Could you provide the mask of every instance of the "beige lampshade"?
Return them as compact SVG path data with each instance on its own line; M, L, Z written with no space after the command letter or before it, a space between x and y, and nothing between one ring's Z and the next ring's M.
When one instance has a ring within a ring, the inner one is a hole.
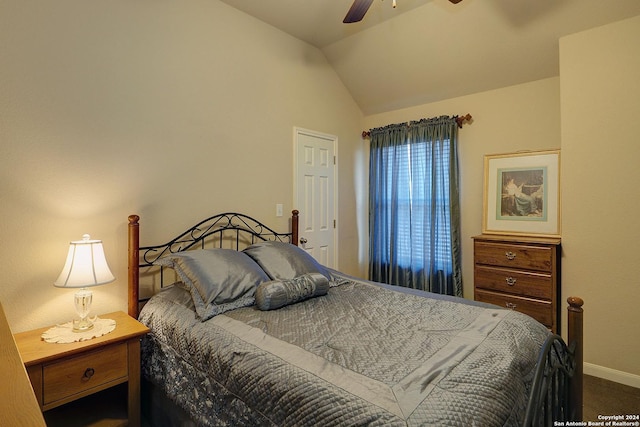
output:
M70 242L69 252L63 269L56 281L54 282L54 286L58 287L77 288L87 287L105 284L114 281L115 279L108 266L101 240L91 240L89 234L84 234L83 240Z

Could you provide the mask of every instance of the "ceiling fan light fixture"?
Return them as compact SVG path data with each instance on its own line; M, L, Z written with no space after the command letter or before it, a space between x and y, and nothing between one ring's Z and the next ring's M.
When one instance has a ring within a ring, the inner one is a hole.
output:
M354 0L354 1L346 15L342 23L353 23L361 21L364 17L374 0ZM456 4L460 3L463 0L449 0L451 3ZM393 0L392 5L394 9L397 7L396 0Z

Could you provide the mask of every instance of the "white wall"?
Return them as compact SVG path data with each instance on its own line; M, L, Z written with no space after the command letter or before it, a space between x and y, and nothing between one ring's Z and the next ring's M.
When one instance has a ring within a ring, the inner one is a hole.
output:
M126 309L126 227L128 214L140 214L142 243L160 243L209 214L233 210L247 213L282 229L288 229L288 219L275 217L275 203L283 203L286 212L293 209L292 154L294 125L339 136L339 221L341 244L340 268L355 274L358 270L353 171L355 149L360 146L361 112L320 51L216 0L183 0L90 2L79 0L65 0L53 2L1 0L0 36L0 130L0 270L2 274L0 297L14 333L72 319L72 292L51 286L63 266L69 242L87 233L104 241L106 256L118 281L94 289L94 313Z
M585 372L606 377L640 387L640 312L637 305L640 294L640 279L636 271L640 263L640 201L637 196L640 183L640 119L640 20L640 16L566 37L560 40L562 140L563 241L563 293L582 296L585 301Z

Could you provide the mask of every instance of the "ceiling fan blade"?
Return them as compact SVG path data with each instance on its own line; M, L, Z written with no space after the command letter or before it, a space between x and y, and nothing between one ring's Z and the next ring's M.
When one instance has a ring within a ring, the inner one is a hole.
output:
M361 21L373 2L373 0L355 0L344 19L342 23L353 23Z

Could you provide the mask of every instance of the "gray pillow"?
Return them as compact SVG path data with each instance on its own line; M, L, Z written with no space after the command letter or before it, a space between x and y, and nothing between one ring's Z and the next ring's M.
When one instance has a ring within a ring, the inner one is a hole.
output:
M312 256L302 249L289 243L269 241L253 244L242 251L248 255L261 267L272 280L292 279L301 275L311 273L320 273L331 281L331 276L328 270L316 261Z
M314 297L326 295L329 289L329 281L325 276L319 273L306 274L289 280L276 280L261 283L258 287L255 294L255 300L257 307L261 310L272 310L278 308Z
M156 260L153 264L174 269L185 287L191 294L198 316L204 321L216 315L232 309L248 306L254 303L255 288L261 283L270 279L256 262L244 253L229 249L209 249L188 251L171 254Z

